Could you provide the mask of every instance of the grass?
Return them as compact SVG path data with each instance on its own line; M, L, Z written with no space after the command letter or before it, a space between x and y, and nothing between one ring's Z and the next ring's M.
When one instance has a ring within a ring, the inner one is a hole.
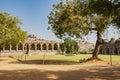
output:
M112 61L116 63L119 63L120 65L120 55L112 55ZM99 56L102 60L109 61L110 61L110 55L99 55Z
M79 62L86 59L90 58L92 55L93 54L81 54L79 55L71 56L57 55L47 55L45 56L45 60L55 60L68 61ZM27 56L26 59L29 60L43 60L43 55L34 55L30 56ZM112 55L112 61L116 63L119 63L120 65L120 55ZM110 55L99 55L99 59L100 57L101 59L106 61L110 61ZM20 60L24 59L24 56L20 57L19 55L19 59L22 59ZM12 56L13 58L18 59L18 56Z

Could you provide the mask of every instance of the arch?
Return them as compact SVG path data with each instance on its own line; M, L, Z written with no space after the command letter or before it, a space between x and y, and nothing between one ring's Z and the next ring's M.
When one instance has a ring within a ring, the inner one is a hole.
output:
M16 50L16 46L11 46L11 50Z
M48 50L52 50L52 44L49 44L48 46Z
M55 42L54 46L54 50L58 50L58 46Z
M5 50L10 50L10 46L8 45L6 45L5 48Z
M31 44L31 50L35 50L35 44Z
M24 44L20 43L18 45L18 50L22 50L23 49L23 45Z
M41 50L41 44L39 44L41 43L37 44L37 50Z
M43 49L43 50L47 50L47 45L45 44L42 45Z
M28 43L27 42L24 46L24 50L28 50L30 47Z

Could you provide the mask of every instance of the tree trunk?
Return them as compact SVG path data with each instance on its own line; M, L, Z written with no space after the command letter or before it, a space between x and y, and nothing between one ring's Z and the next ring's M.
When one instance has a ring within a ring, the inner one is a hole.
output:
M98 56L99 51L100 47L100 44L102 44L102 38L101 33L97 32L97 38L94 51L92 57L92 59L99 59Z
M29 53L29 46L27 44L26 49L27 47L25 55L28 55Z

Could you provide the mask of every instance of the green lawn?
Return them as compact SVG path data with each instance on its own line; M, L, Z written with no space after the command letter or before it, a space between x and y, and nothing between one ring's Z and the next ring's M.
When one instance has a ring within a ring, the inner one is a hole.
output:
M78 61L83 60L91 57L93 55L91 54L81 54L79 55L71 56L57 55L46 55L45 58L47 60L60 60L69 61L80 62ZM43 59L43 55L36 55L32 56L27 56L27 58L25 59L30 60L42 60ZM112 58L113 62L120 63L120 55L112 55ZM110 61L110 55L99 55L99 59L100 57L101 59L106 61ZM13 57L17 59L19 57L15 56ZM22 58L24 58L23 56Z
M120 64L120 55L112 55L112 61ZM99 55L99 56L102 60L109 61L110 61L110 55Z

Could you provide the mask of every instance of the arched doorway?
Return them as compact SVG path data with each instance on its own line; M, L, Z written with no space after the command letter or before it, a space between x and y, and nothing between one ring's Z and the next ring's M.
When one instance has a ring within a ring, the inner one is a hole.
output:
M45 44L42 45L43 49L43 50L47 50L47 45Z
M16 50L16 46L12 46L11 50Z
M10 46L9 45L5 45L5 50L10 50Z
M35 50L35 44L31 44L31 50Z
M29 50L29 46L30 47L28 43L26 43L24 47L24 50Z
M55 42L54 46L54 50L58 50L58 46Z
M41 50L41 44L39 44L41 43L37 44L37 50Z
M49 44L48 46L48 50L52 50L52 44Z
M24 44L20 43L18 45L18 50L22 50L23 49L23 45Z

